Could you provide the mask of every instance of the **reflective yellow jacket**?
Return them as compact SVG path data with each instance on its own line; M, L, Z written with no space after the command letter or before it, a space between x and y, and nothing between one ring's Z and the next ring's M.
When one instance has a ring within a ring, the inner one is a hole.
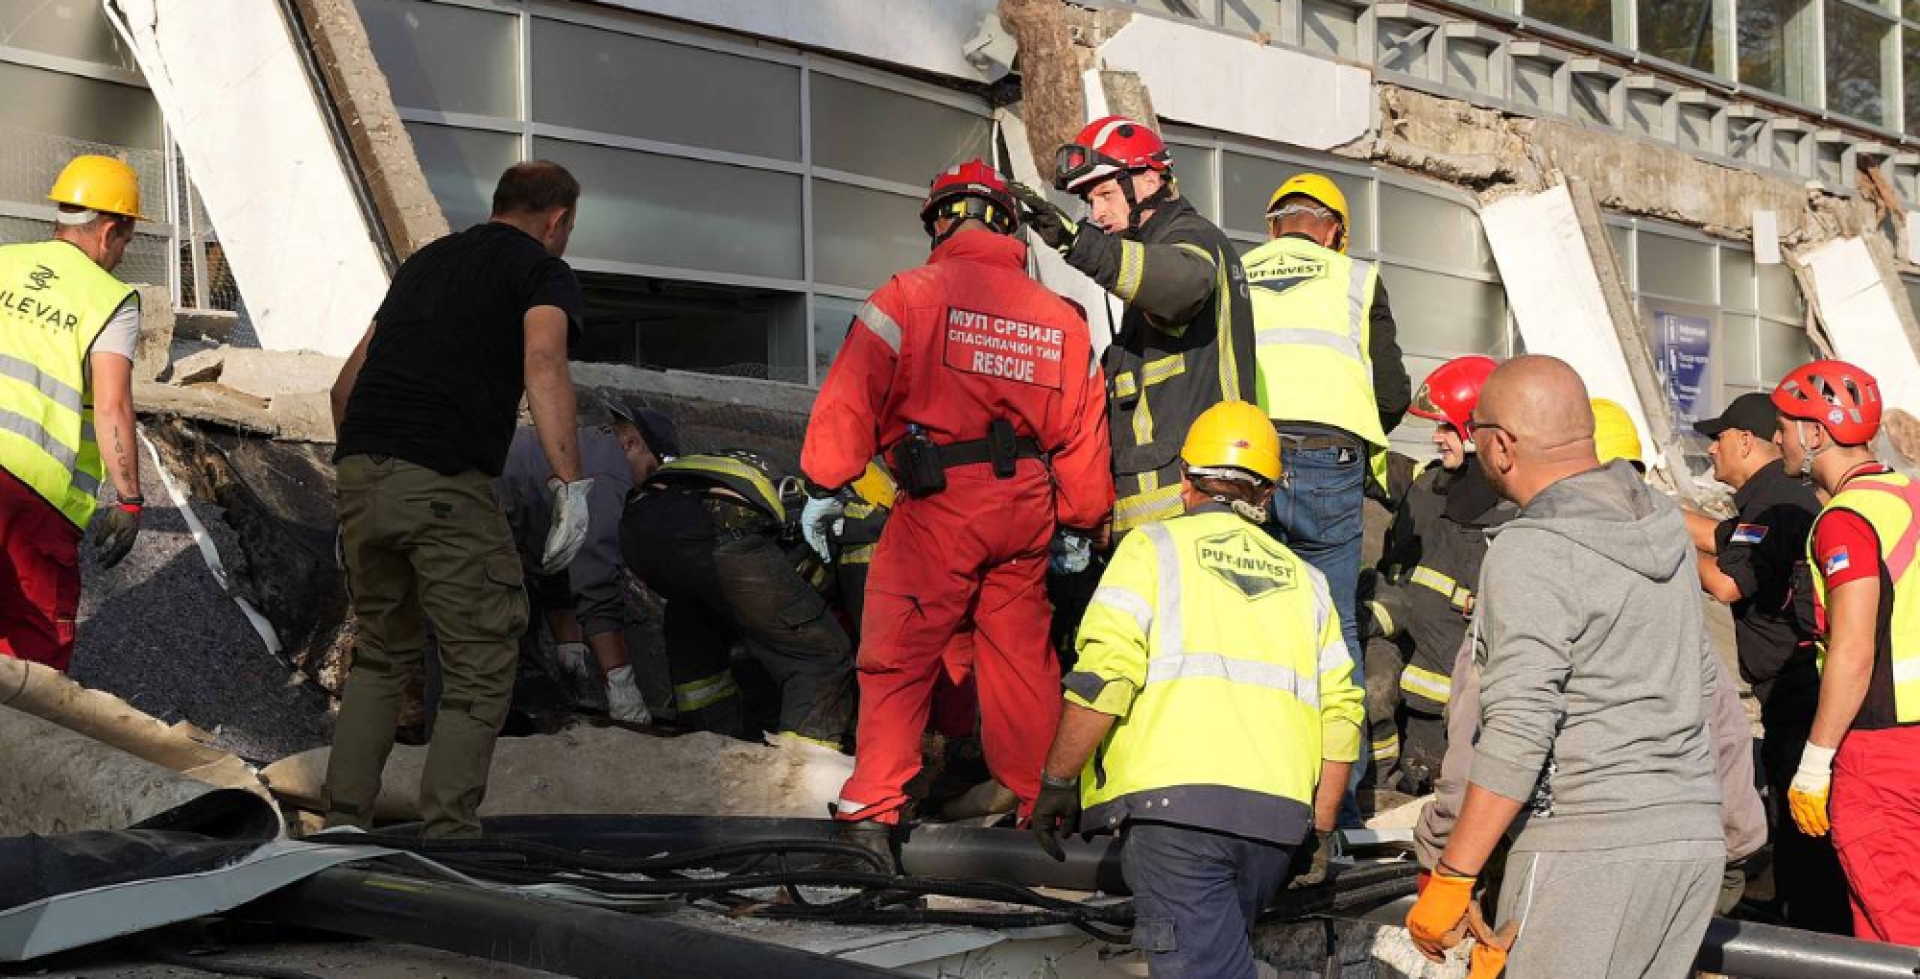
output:
M1130 818L1151 819L1290 845L1300 842L1312 827L1312 802L1323 759L1352 762L1359 757L1364 694L1352 681L1351 660L1323 577L1267 533L1221 506L1209 505L1182 517L1142 527L1121 541L1082 623L1075 671L1065 678L1067 701L1120 719L1082 774L1083 828L1116 827Z

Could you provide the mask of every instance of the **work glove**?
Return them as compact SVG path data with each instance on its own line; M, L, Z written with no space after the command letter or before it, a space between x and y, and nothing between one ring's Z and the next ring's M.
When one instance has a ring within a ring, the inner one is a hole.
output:
M640 725L650 724L653 720L650 711L634 680L632 666L626 665L607 673L605 679L605 686L610 716L617 721Z
M1015 182L1010 185L1010 191L1021 205L1024 223L1046 244L1063 254L1070 249L1078 232L1078 222L1042 194L1021 183Z
M1828 810L1833 762L1837 749L1822 746L1809 742L1805 746L1800 762L1789 788L1788 801L1792 819L1801 832L1817 837L1826 835L1831 830Z
M1081 809L1079 779L1062 781L1043 774L1041 791L1036 801L1030 820L1030 830L1043 851L1057 861L1064 862L1065 856L1059 842L1060 835L1073 833L1077 829Z
M1487 923L1477 905L1469 905L1468 930L1477 941L1470 955L1470 967L1467 979L1497 979L1502 974L1512 945L1519 931L1519 923L1516 919L1496 931Z
M585 478L565 483L556 477L550 479L548 484L554 498L550 530L542 554L541 569L544 574L555 574L567 568L585 542L590 524L588 497L594 482L593 478Z
M1319 886L1332 881L1334 875L1332 860L1338 850L1335 831L1314 830L1293 852L1291 862L1292 877L1288 884L1290 888Z
M99 551L99 559L103 568L112 568L123 560L130 551L139 533L143 501L123 499L96 515L92 528L91 541Z
M1092 542L1088 537L1077 531L1063 528L1057 532L1050 545L1050 569L1054 574L1069 575L1084 572L1090 565Z
M555 653L560 672L560 682L568 699L575 704L591 704L601 682L600 670L588 644L584 642L556 642Z
M1447 950L1458 944L1464 933L1462 925L1467 919L1472 900L1472 891L1477 878L1436 872L1409 912L1406 926L1416 947L1432 962L1445 961Z
M836 495L810 496L803 507L800 519L800 529L807 544L826 562L831 563L832 559L829 547L828 536L830 526L844 515L845 503Z

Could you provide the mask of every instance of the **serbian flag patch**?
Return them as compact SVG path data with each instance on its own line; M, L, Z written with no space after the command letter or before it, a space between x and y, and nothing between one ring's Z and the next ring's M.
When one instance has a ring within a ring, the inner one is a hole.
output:
M1829 577L1850 567L1850 557L1848 547L1842 546L1834 549L1825 556L1823 562L1823 574Z
M1737 524L1730 538L1730 543L1741 544L1757 544L1762 542L1770 529L1766 525L1752 524Z

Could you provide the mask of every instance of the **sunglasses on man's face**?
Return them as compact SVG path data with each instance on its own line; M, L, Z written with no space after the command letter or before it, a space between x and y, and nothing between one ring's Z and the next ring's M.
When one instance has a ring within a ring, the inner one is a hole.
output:
M1478 435L1482 430L1493 431L1499 431L1507 434L1509 438L1513 437L1511 431L1496 423L1477 420L1469 418L1467 437L1479 444Z

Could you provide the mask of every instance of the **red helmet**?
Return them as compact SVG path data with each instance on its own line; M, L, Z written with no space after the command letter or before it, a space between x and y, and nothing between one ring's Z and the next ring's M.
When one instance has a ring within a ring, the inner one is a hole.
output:
M1872 440L1879 428L1883 406L1876 379L1860 368L1840 360L1818 360L1797 368L1780 381L1770 398L1783 418L1812 421L1824 426L1836 442L1846 445L1862 445Z
M1148 169L1166 172L1171 169L1171 158L1166 145L1159 135L1147 126L1121 116L1108 116L1088 124L1073 141L1057 150L1055 185L1057 189L1077 194L1093 184L1117 174Z
M934 236L933 223L938 217L971 218L980 220L998 233L1011 234L1019 228L1019 208L1006 179L996 170L977 158L949 168L934 177L920 215L929 236Z
M1470 355L1450 360L1433 371L1416 393L1409 411L1418 417L1451 425L1462 438L1466 438L1471 416L1486 380L1499 364L1488 356Z

